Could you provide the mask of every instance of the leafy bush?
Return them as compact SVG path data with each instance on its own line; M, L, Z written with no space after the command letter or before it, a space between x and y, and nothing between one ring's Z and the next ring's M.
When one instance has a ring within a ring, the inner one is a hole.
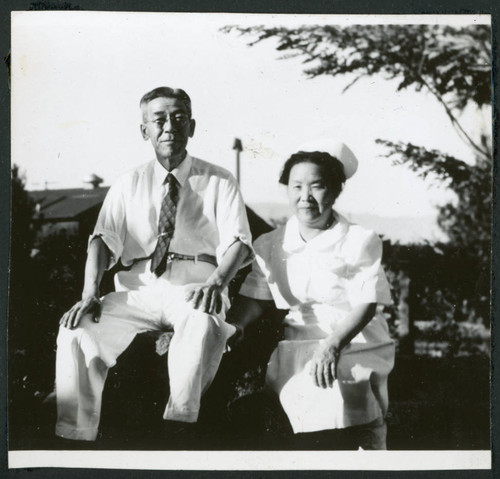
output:
M478 263L473 252L468 253L461 249L448 245L431 246L427 245L417 245L405 246L384 242L384 265L391 285L394 304L384 309L393 338L401 339L401 314L409 314L416 327L414 334L416 340L432 342L441 341L446 343L445 355L457 356L466 355L489 355L490 351L489 337L490 309L489 281L484 269L484 264ZM408 311L401 311L402 282L409 280L407 304Z

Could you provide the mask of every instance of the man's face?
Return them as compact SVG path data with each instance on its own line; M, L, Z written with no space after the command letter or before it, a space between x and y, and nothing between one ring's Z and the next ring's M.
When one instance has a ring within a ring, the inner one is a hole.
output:
M145 140L150 140L156 153L157 158L162 164L166 162L166 166L175 167L184 159L186 152L186 147L189 138L193 136L195 127L195 121L190 118L187 108L182 100L175 98L158 97L143 106L143 122L141 125L141 131L142 135Z

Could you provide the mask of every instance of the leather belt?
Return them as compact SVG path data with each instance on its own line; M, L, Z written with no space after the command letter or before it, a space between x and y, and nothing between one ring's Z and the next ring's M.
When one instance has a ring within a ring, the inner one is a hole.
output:
M211 255L202 253L197 255L186 255L173 252L169 252L165 255L167 256L167 263L173 260L184 260L193 261L196 263L199 261L209 263L217 267L217 262L215 257Z
M167 252L166 254L167 260L167 264L174 260L183 260L194 261L196 265L197 261L209 263L216 267L218 266L216 258L214 256L207 254L189 255L181 254L173 252ZM147 260L151 259L152 255L142 258L138 258L133 260L133 264L134 264L140 261Z

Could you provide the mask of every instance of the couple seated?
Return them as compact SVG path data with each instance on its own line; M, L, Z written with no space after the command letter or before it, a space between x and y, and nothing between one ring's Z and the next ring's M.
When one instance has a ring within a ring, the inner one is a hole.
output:
M82 299L63 315L57 342L56 379L57 412L56 435L66 439L93 441L98 436L103 388L109 370L138 333L172 328L174 332L168 354L169 397L162 417L168 421L194 423L198 420L201 398L211 384L227 347L238 348L247 327L273 305L288 312L284 320L284 337L270 357L266 377L266 389L276 394L296 437L340 430L355 438L355 446L384 450L386 432L384 418L388 406L387 377L393 365L394 348L384 319L376 314L376 304L390 304L389 286L381 266L382 244L374 233L348 222L332 208L346 181L357 169L357 159L344 144L331 140L302 145L286 162L279 182L286 185L293 216L286 225L259 237L252 246L245 207L236 181L226 170L188 155L186 147L195 130L190 98L183 90L160 87L148 93L141 100L142 122L140 127L143 138L152 142L156 158L121 177L109 190L89 243ZM243 283L229 313L228 285L239 269L251 263L252 270ZM104 272L120 261L127 268L115 274L115 292L100 297L99 287Z

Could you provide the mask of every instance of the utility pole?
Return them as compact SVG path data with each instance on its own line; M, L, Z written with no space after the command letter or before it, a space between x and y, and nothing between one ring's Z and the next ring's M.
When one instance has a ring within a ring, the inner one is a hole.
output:
M54 181L48 181L46 180L42 182L43 183L37 182L31 183L30 186L34 186L43 185L43 189L48 190L49 188L49 184L55 184L58 182Z
M236 178L239 185L240 183L240 154L243 149L242 143L240 139L239 138L235 138L233 146L233 150L236 150Z

